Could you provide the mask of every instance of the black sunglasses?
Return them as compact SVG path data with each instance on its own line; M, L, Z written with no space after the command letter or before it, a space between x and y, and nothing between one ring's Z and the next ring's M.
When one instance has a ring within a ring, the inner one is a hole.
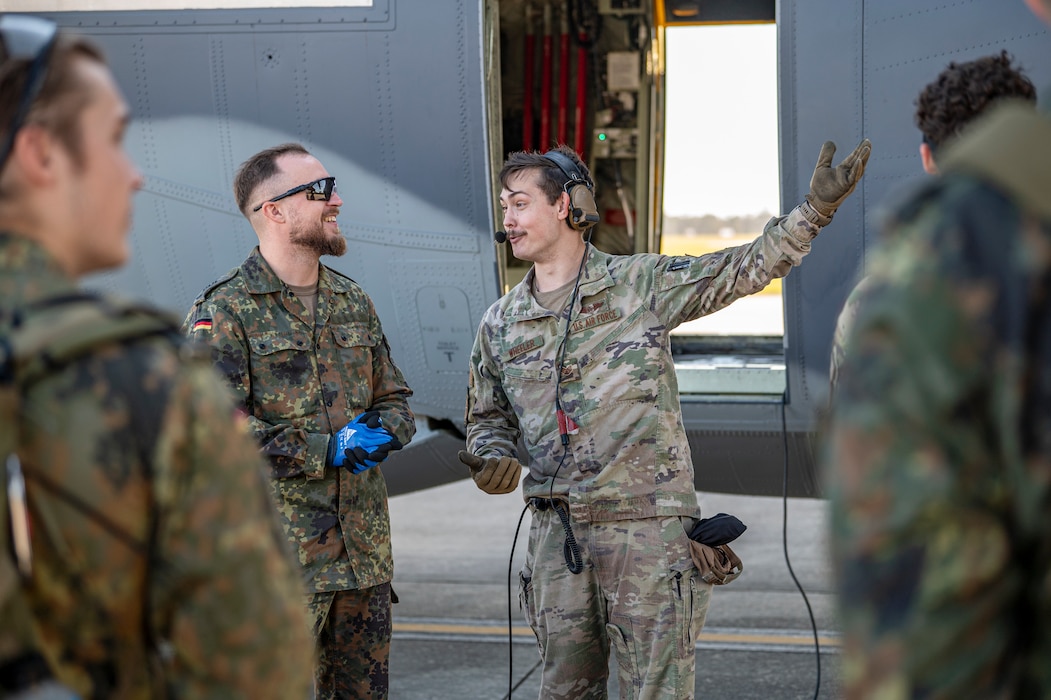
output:
M13 146L13 142L42 86L53 46L57 37L57 25L51 21L32 16L7 14L0 17L0 63L15 60L30 61L27 78L14 116L8 128L6 137L0 151L0 170L1 172Z
M295 187L277 196L267 200L256 206L252 211L254 212L258 211L267 203L271 203L296 194L300 192L305 192L308 200L316 200L329 201L331 197L332 193L336 191L335 181L335 177L326 177L318 180Z

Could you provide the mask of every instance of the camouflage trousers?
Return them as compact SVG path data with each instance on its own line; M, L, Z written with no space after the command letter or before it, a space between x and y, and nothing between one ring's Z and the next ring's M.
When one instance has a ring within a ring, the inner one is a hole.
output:
M391 614L392 592L390 584L386 583L371 588L318 593L312 595L309 605L312 617L318 657L315 673L315 700L375 700L388 698L389 685L389 657L392 632L392 618Z
M681 700L695 696L695 641L705 623L712 587L700 579L691 558L684 523L678 516L635 520L572 524L583 563L583 571L575 575L568 570L564 554L565 532L556 511L534 509L526 563L520 575L520 597L527 621L537 637L543 670L540 699L606 699L610 646L616 659L621 697L642 700Z

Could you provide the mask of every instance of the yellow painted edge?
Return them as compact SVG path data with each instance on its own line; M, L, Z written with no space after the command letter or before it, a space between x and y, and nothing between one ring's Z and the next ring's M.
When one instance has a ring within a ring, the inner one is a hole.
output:
M434 634L450 634L495 636L499 635L506 636L506 628L483 625L437 623L397 623L393 625L394 632L404 632ZM764 644L802 646L813 645L813 637L796 635L788 636L760 634L711 633L702 632L696 642L712 642L746 644ZM512 628L512 636L532 637L533 633L528 627L516 626ZM821 646L839 647L840 639L819 636L819 642Z

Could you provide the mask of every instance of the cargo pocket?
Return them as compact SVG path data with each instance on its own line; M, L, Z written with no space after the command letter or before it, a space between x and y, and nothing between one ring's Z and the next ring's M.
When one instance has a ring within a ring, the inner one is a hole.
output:
M685 569L672 569L668 580L671 587L672 598L675 602L675 629L679 647L679 656L682 657L691 644L691 623L693 616L693 598L690 587L691 574L693 567L691 566Z
M691 602L691 608L688 628L689 628L688 648L693 649L705 623L710 604L712 588L712 584L704 581L700 578L697 571L692 570L689 577L689 595Z
M639 665L635 653L635 643L627 636L622 628L609 622L606 626L607 635L613 648L619 671L618 679L622 686L621 691L622 697L634 697L634 693L625 696L623 685L628 682L634 682L640 678Z
M540 623L536 608L535 596L532 581L532 571L523 568L519 576L519 593L520 607L527 623L536 637L540 656L544 656L543 632L540 628Z
M703 581L693 566L681 571L672 571L671 582L673 589L673 596L676 602L676 620L680 649L683 654L691 653L705 622L710 602L712 585Z
M671 577L676 602L682 651L691 655L705 622L710 603L712 584L705 580L698 568L693 548L697 543L689 539L687 533L697 522L692 518L680 518L681 537L676 541L685 544L685 556L672 568Z

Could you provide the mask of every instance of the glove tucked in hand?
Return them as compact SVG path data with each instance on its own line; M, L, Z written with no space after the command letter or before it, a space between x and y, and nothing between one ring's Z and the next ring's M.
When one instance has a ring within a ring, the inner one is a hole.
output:
M821 216L826 218L823 222L813 221L822 225L826 225L837 209L856 186L862 176L871 152L871 142L864 138L855 149L835 168L831 167L832 159L837 147L832 141L827 141L823 144L810 184L810 191L806 196L807 203Z
M484 458L462 450L458 454L459 460L469 467L473 480L480 489L491 494L505 494L514 491L517 487L521 470L521 464L514 458L505 456Z
M328 452L328 462L331 466L348 468L355 474L378 465L392 452L402 448L401 443L381 425L380 414L376 411L368 411L358 416L330 438Z

